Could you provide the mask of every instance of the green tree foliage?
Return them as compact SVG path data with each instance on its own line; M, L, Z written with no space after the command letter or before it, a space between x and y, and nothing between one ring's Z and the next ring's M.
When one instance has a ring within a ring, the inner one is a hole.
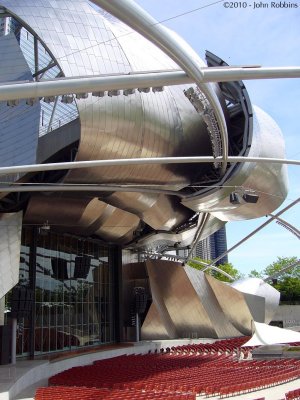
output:
M288 269L280 275L276 276L279 272L290 265L294 264L297 260L297 257L289 257L285 258L281 257L278 257L277 260L265 268L264 273L265 276L274 276L273 282L271 283L281 294L281 302L287 302L293 304L300 302L300 265L293 268Z
M285 268L289 265L291 265L297 261L297 257L278 257L277 260L268 266L267 266L263 272L265 276L270 276L274 275L279 272ZM286 277L292 277L300 279L300 266L299 266L287 270L277 278L281 280L285 278Z
M236 280L240 278L242 276L237 269L235 269L231 263L225 263L217 266L217 267L230 275ZM188 265L196 269L201 270L205 268L205 264L209 264L211 262L209 261L200 259L199 257L195 257L194 259L188 262ZM220 272L214 270L210 268L204 272L214 277L219 280L226 282L232 282L232 280L227 277ZM203 263L203 265L199 264L194 261L198 261Z
M263 273L262 272L258 272L258 271L254 269L255 270L251 270L250 274L249 272L249 277L260 278L264 277L263 276Z

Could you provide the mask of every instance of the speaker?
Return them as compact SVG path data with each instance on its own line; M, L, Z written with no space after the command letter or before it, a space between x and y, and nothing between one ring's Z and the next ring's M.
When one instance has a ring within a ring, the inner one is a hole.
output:
M34 296L34 291L31 289L27 287L16 287L12 289L11 310L11 316L14 318L24 318L29 317L30 313L31 313L33 304Z
M77 256L75 259L74 279L86 279L89 273L91 261L91 257L89 256L83 255L85 256Z
M12 363L11 362L11 341L12 333L11 326L9 325L3 325L5 326L0 326L0 365L4 365Z
M67 261L67 260L60 258L52 258L51 261L52 268L53 274L53 278L57 279L58 280L68 280Z
M253 204L257 203L257 202L259 198L259 196L255 194L248 193L244 193L243 196L242 196L245 201L245 202L249 203L253 203Z
M135 287L133 291L134 307L134 312L139 314L143 314L145 312L147 304L147 296L144 287Z

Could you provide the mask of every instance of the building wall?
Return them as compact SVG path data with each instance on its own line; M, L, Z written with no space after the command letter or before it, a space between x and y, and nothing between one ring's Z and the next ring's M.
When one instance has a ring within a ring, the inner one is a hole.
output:
M18 286L34 292L31 306L26 313L21 305L15 307L16 287L7 297L12 316L18 318L17 345L17 356L23 356L34 355L114 342L116 325L115 316L115 273L116 269L112 264L115 260L109 247L103 245L97 241L30 227L23 229L20 264L20 278Z
M216 232L211 235L203 240L199 241L196 247L194 256L198 257L204 260L213 260L222 254L227 251L227 245L226 230L225 226ZM215 264L218 265L228 262L228 256L226 255Z
M281 325L280 323L282 322L282 327L285 328L296 327L300 327L300 305L280 305L277 310L273 318L272 324L279 323L277 324Z

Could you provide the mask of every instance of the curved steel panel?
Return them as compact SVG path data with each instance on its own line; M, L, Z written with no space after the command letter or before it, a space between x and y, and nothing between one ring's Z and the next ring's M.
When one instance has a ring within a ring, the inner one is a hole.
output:
M222 308L224 314L230 323L239 331L244 335L251 335L251 324L252 316L242 293L234 289L228 285L220 282L207 274L206 278L212 290L213 290L221 308Z
M20 212L18 213L4 214L0 214L0 236L1 240L0 245L0 300L19 282L20 254L21 248L22 214L24 213Z
M273 287L261 279L257 278L243 278L233 283L231 286L242 293L250 294L262 297L265 299L265 323L269 323L272 319L279 304L280 298L280 293Z
M189 333L196 333L201 337L217 337L214 325L186 274L184 268L178 263L160 260L146 260L146 266L148 272L153 301L164 324L169 333L169 324L176 329L177 337L185 337Z
M270 290L264 282L258 279L247 279L238 281L231 286L189 266L182 267L179 263L161 260L147 260L145 264L148 272L151 292L153 302L147 314L142 327L142 334L144 339L151 339L185 337L191 335L199 337L215 337L219 338L236 337L243 335L250 335L252 331L252 321L266 315L266 320L270 319L272 310L279 304L275 302L278 292L274 289Z
M29 202L24 219L25 223L37 224L42 226L46 221L57 230L60 231L80 234L86 236L97 234L104 240L113 241L120 244L129 241L132 237L133 232L137 227L139 223L139 218L132 214L120 210L97 199L85 198L77 198L70 196L40 196L32 196Z
M76 160L103 159L184 155L203 155L211 154L211 146L205 123L182 93L183 87L156 93L136 93L128 97L124 96L98 98L90 95L87 99L77 99L81 128L80 142ZM178 69L177 65L162 52L139 35L134 33L118 21L108 21L106 13L101 14L97 12L84 1L66 1L62 4L55 5L47 0L37 0L33 9L30 0L19 2L1 2L34 30L57 60L66 76L91 75L107 73L126 73L139 69L159 68ZM66 183L127 183L162 184L177 189L184 187L191 182L190 175L200 175L207 170L208 166L199 166L195 174L190 166L170 166L153 165L136 167L132 166L97 168L70 171L65 179ZM191 213L173 199L155 195L118 194L104 199L109 203L140 216L146 223L155 229L172 229L190 217ZM114 36L120 36L124 31L132 33L124 40L116 40ZM144 200L146 196L151 206L147 209ZM176 90L179 101L177 105L174 95ZM68 12L59 12L62 5ZM143 48L141 56L137 50ZM134 220L133 228L137 227ZM41 15L44 21L41 25Z
M114 206L135 214L142 220L154 229L157 230L164 230L168 231L187 220L190 215L190 211L181 205L179 200L174 196L167 196L163 195L122 192L117 192L109 196L104 198L105 202Z
M223 221L230 221L254 218L260 217L270 213L280 206L284 200L287 194L287 166L282 164L243 163L226 182L226 185L214 193L206 195L205 194L193 197L182 201L184 205L198 211L206 211ZM258 107L254 107L253 120L253 137L251 146L249 150L248 157L272 157L285 158L285 149L283 137L280 129L273 119ZM233 189L241 187L253 189L259 196L258 204L244 203L236 205L231 204L229 196Z
M184 86L177 86L155 93L144 93L136 92L132 95L95 97L90 94L86 99L77 99L81 127L80 138L76 160L107 159L136 157L212 155L213 151L208 128L204 118L183 94ZM159 49L104 12L94 10L86 0L66 0L59 2L48 0L35 0L33 8L31 0L0 0L1 4L23 21L26 26L38 35L41 41L53 56L66 77L106 74L124 74L139 70L178 69L177 65ZM203 194L184 200L181 206L178 200L167 196L130 193L106 195L102 198L105 210L115 210L103 223L103 210L83 201L78 209L79 215L96 213L92 218L100 223L90 224L84 218L80 224L82 232L96 233L109 241L128 242L135 238L133 234L141 219L155 230L173 230L188 220L192 213L188 210L208 212L214 215L215 227L225 221L252 218L270 213L283 201L286 194L286 167L276 165L264 166L247 163L235 168L230 177L222 183L223 187L217 190L212 189ZM205 181L212 167L202 164L197 166L185 165L154 165L93 168L69 171L64 179L65 183L96 183L163 185L165 189L181 190L191 184ZM255 110L254 133L249 155L260 156L271 156L282 155L284 146L279 130L269 117L259 110ZM258 205L243 204L238 207L229 202L230 186L250 186L260 194ZM193 229L179 232L179 240L173 232L166 241L172 244L179 242L186 246L191 244ZM142 239L136 244L141 247L143 242L155 246L159 237L151 235ZM57 209L57 218L64 220L64 209L59 207L59 198L55 195L53 199ZM218 99L218 110L222 101L218 89L214 85L212 95ZM203 238L213 231L211 226L203 234ZM194 55L192 50L184 46L184 51L189 51L192 59ZM182 44L176 35L169 32L177 40L179 48ZM33 219L36 212L30 207ZM202 65L196 55L197 66ZM39 207L41 215L48 215ZM223 114L227 114L223 101ZM278 192L282 194L282 199L278 197ZM124 230L119 222L124 223ZM277 196L269 196L275 192Z
M227 318L227 316L220 305L220 299L211 288L210 283L209 277L203 272L186 265L184 269L200 300L211 320L215 330L218 338L232 337L241 336L241 331L235 327L235 325L231 323L231 320ZM216 286L220 286L221 291L224 287L224 284L218 281L214 282Z
M109 20L90 6L87 1L75 0L77 1L66 0L62 3L53 4L50 0L36 0L34 9L31 0L25 0L12 2L4 0L0 2L24 21L34 30L56 58L66 76L72 76L121 73L128 73L133 70L133 57L137 57L136 47L143 47L143 58L148 53L143 63L143 70L149 69L149 60L152 59L153 69L169 68L170 69L179 69L166 55L143 38L119 22L114 24L114 30ZM180 120L173 97L168 90L160 93L136 93L131 96L125 96L97 98L91 96L87 99L77 100L81 123L81 139L76 160L137 157L172 156L177 145L182 149L195 146L188 130L184 131L180 125ZM83 174L73 170L69 173L68 182L98 182L100 178L102 182L167 183L183 186L187 185L190 180L183 167L176 173L169 167L156 165L137 168L127 167L86 170ZM115 36L118 25L129 34L126 41L133 51L132 57L125 52ZM209 144L207 129L198 128L199 137L204 137L205 147ZM201 121L199 114L189 105L191 112L196 120ZM191 155L187 149L185 155Z
M138 248L151 248L156 249L162 246L173 246L175 243L181 247L186 247L190 245L193 241L197 232L197 226L193 226L176 233L174 232L155 232L145 235L141 238L136 238L134 244L131 246ZM218 230L224 226L224 222L219 220L214 217L210 217L206 225L205 224L205 229L199 239L200 240L204 239Z
M6 101L0 102L1 139L0 154L0 166L4 166L30 164L36 163L36 155L38 140L39 125L40 105L38 101L31 105L26 104L26 100L21 100L14 106L9 106ZM13 34L4 36L0 36L0 70L0 82L17 81L32 81L33 79L29 68L19 46L18 42ZM7 179L12 180L12 176L0 178L3 180Z
M160 316L159 310L153 302L150 307L146 317L141 328L141 336L142 340L160 340L173 338L168 332L164 324L164 320Z

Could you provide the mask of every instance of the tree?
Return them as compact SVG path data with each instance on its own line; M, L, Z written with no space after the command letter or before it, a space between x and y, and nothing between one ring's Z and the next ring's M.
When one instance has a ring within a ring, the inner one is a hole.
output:
M262 272L258 272L258 271L254 269L255 270L251 270L249 274L249 277L260 278L264 277L263 276L263 273Z
M263 271L266 276L270 276L274 275L279 272L285 268L289 265L291 265L297 261L297 257L278 257L276 258L278 259L264 269L266 270ZM292 277L300 279L300 262L298 266L287 270L276 279L282 280L287 277Z
M269 276L275 276L271 284L281 293L281 301L291 303L300 303L300 264L292 268L286 270L281 274L277 274L281 272L280 271L293 264L297 261L297 257L289 257L285 258L281 257L277 257L279 258L274 262L265 268L264 275Z
M242 277L242 276L237 269L235 269L231 263L225 263L217 266L220 269L230 275L236 280ZM205 261L199 258L200 257L196 257L192 259L194 260L188 261L188 265L194 268L199 270L203 270L205 268L205 264L209 265L210 261L206 260ZM227 277L220 272L214 270L210 268L205 271L205 273L206 273L221 281L228 282L232 282L232 280ZM204 265L194 262L198 261L203 263Z

